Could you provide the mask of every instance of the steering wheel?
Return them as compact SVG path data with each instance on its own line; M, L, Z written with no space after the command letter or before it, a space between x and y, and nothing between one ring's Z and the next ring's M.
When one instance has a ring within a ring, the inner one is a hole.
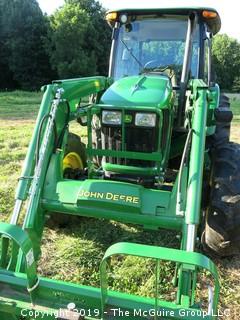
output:
M147 68L154 68L158 66L159 64L160 66L159 61L160 60L154 59L153 60L149 60L146 64L145 62L144 69ZM151 67L152 64L156 64L154 65Z

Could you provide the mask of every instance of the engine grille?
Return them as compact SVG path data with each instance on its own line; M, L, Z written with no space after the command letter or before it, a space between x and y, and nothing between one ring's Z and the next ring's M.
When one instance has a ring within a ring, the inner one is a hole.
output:
M115 126L103 125L101 131L101 139L102 149L120 151L124 150L127 151L138 152L151 153L157 151L158 139L158 134L159 130L158 126L159 120L156 121L157 125L153 128L140 127L136 127L134 123L134 114L128 113L126 114L131 114L133 120L132 123L125 124L125 140L123 143L122 126ZM105 161L109 163L123 165L136 166L147 167L154 166L154 162L144 160L124 159L113 157L106 157Z

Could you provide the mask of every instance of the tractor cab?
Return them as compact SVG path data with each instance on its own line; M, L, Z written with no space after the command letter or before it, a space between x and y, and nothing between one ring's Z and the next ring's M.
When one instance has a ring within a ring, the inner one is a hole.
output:
M152 72L163 72L171 68L176 77L176 84L180 85L182 73L187 67L188 79L195 78L203 79L204 75L205 53L209 37L219 31L221 24L219 16L215 10L203 8L167 9L133 9L121 10L107 13L106 19L113 29L112 40L112 45L109 74L115 81L121 78L136 75Z
M189 124L185 114L186 94L190 79L205 79L206 85L211 83L211 66L210 51L212 34L217 32L220 27L220 20L218 14L213 9L184 9L124 10L109 12L106 17L113 30L109 74L114 83L101 95L98 106L101 110L94 117L94 131L93 146L95 154L98 155L98 165L103 168L105 178L138 183L152 187L158 186L164 181L167 167L171 159L182 153L183 144ZM108 150L108 155L100 157L97 150Z

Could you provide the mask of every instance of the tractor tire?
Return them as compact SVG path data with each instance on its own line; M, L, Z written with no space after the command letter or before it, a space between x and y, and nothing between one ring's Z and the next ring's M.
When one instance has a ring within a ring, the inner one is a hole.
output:
M202 237L204 246L207 251L221 257L231 256L240 253L240 145L235 143L228 142L218 146L213 151L213 175L212 180L210 204L205 217L205 229Z
M84 167L86 166L87 162L86 148L85 144L81 142L81 140L79 136L71 132L69 132L68 139L65 149L65 156L69 153L73 152L77 153L82 160ZM60 228L64 228L69 225L72 220L73 219L71 215L60 213L51 213L49 218L48 221L48 226L51 228L57 227Z
M216 124L216 130L214 135L210 137L209 136L210 148L212 147L214 148L219 145L229 142L230 134L230 128L233 115L232 111L230 109L230 105L229 98L223 94L220 95L220 100L218 108L216 108L214 114L215 114Z
M80 137L77 135L71 132L69 132L68 136L68 140L65 149L65 155L67 155L69 153L73 152L77 153L82 160L84 167L86 167L87 163L86 145L82 142Z

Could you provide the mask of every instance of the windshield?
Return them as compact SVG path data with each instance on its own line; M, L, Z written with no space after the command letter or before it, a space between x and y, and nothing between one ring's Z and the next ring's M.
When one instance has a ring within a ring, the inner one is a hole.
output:
M184 58L185 44L188 25L188 17L165 16L158 18L149 18L146 16L138 16L135 20L120 27L115 49L115 56L112 76L116 80L123 77L140 74L146 72L162 71L167 68L174 70L176 77L178 83L180 81L183 62ZM199 38L198 31L195 31L193 45L190 78L197 78L198 66L198 56Z

